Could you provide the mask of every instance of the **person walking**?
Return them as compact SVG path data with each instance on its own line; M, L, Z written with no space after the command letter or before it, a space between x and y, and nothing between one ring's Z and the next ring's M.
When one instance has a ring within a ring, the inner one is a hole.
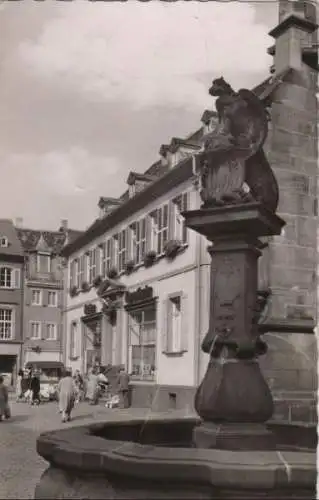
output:
M118 378L118 386L119 404L119 408L121 409L128 408L129 406L129 376L125 369L126 368L122 365L120 369L119 375Z
M98 404L99 389L98 382L98 378L95 372L95 368L90 368L88 373L87 382L87 389L86 396L89 401L89 404L94 405Z
M105 369L104 367L100 367L99 372L97 376L100 393L106 395L108 391L108 380L105 374Z
M34 405L39 406L40 402L40 380L37 372L34 372L33 376L32 376L30 385L31 393L31 405Z
M0 423L3 419L4 418L9 419L11 415L11 413L10 408L8 402L8 390L5 384L4 383L4 377L0 375Z
M20 369L18 373L16 384L16 402L19 402L23 400L23 382L24 374L23 370Z
M74 380L70 371L65 371L65 372L60 380L58 385L59 407L59 411L62 415L62 422L66 422L71 420L71 413L74 407L76 396L77 389Z
M77 404L82 400L83 396L84 387L84 383L83 379L79 370L76 370L76 371L73 378L74 378L74 381L76 389L76 398L75 403Z

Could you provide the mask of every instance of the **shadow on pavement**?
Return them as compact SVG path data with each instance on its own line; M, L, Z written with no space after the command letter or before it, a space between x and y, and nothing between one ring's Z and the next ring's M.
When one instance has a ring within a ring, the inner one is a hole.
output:
M94 413L87 413L89 414L76 415L72 415L71 420L71 422L76 422L76 421L85 419L90 418L94 418Z
M10 419L3 421L9 423L13 423L24 422L30 419L32 417L29 415L12 415Z

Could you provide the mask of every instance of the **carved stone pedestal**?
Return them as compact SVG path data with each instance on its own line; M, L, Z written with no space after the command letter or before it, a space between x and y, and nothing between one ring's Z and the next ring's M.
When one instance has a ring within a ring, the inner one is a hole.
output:
M206 374L196 393L195 408L202 420L201 425L194 430L194 442L197 447L239 450L257 450L274 449L275 445L272 435L266 428L265 422L271 418L273 411L273 404L271 392L261 373L257 357L266 352L266 344L261 340L258 328L257 271L262 245L258 237L273 234L280 234L284 222L257 202L186 212L185 215L187 226L206 236L213 244L209 249L211 256L211 288L209 329L202 344L202 350L210 355L210 359Z
M217 358L211 358L206 374L197 392L195 400L195 407L203 422L194 432L194 443L201 448L211 448L240 450L251 449L274 449L275 444L271 432L262 424L272 417L273 409L273 402L270 390L261 373L257 360L239 360L235 358L224 359L222 354Z

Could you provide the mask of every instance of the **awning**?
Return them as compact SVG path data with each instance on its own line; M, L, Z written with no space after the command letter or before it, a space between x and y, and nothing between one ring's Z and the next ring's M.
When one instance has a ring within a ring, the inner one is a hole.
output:
M26 364L26 368L30 368L31 367L39 369L62 369L64 368L64 364L62 362L54 361L40 361L36 362L27 362Z

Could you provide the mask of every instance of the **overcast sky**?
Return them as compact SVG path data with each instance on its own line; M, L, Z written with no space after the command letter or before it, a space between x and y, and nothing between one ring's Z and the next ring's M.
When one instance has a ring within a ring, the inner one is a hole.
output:
M267 34L277 21L278 4L252 3L177 2L172 4L164 2L139 3L131 0L127 3L77 1L68 3L47 0L43 3L27 0L21 2L6 2L0 6L0 151L1 179L0 218L23 217L25 227L56 229L61 219L68 218L70 226L80 229L87 227L98 214L97 204L99 196L118 196L126 189L125 181L130 170L142 172L157 159L160 145L169 142L172 136L184 136L200 127L200 116L206 108L211 109L213 104L207 91L212 79L222 75L236 88L253 86L268 76L272 61L265 51L273 42Z

